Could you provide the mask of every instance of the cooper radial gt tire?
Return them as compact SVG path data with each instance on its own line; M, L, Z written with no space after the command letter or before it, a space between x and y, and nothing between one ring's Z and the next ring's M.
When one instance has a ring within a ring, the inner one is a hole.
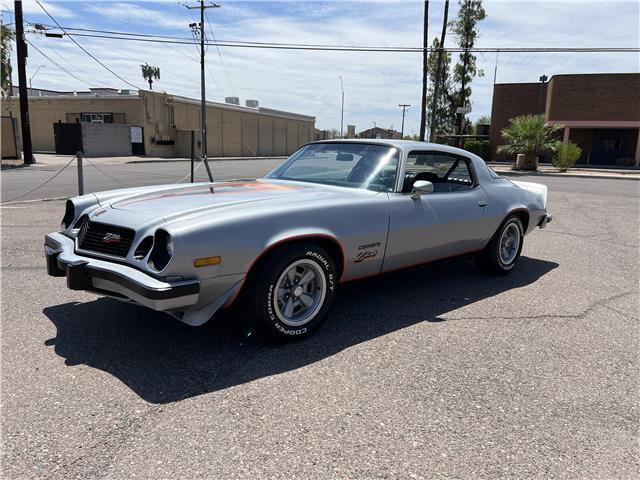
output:
M308 336L321 324L330 308L336 293L338 276L335 261L329 253L319 246L312 243L299 243L276 248L250 275L245 301L249 315L255 320L259 327L276 338L292 340Z
M518 263L523 246L524 232L522 221L517 215L510 215L502 224L483 251L478 254L476 258L477 264L484 272L495 275L505 275L511 272Z

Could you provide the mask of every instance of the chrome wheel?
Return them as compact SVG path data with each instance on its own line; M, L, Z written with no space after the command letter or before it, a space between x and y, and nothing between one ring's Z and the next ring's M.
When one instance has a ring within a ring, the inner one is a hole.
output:
M508 265L515 259L518 254L521 240L521 231L516 223L510 223L503 231L500 240L500 259L503 264Z
M326 282L325 275L320 265L309 259L301 259L288 266L280 276L277 282L277 292L274 304L276 314L282 322L290 326L301 326L311 321L322 307L326 293Z

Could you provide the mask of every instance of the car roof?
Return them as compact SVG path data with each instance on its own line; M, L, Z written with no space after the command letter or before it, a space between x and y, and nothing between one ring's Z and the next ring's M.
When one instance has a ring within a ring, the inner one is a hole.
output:
M476 157L470 152L462 149L441 144L426 142L408 140L390 139L375 139L356 138L352 139L337 139L316 141L310 143L358 143L373 144L389 146L393 146L398 148L405 153L415 150L431 150L461 155L468 157Z

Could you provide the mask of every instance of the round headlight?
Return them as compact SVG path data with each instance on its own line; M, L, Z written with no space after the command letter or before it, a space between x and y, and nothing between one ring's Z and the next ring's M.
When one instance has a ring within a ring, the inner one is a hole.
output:
M172 257L174 250L174 244L173 240L170 235L167 234L166 246L166 250L169 257Z
M174 243L169 233L164 230L160 229L155 232L153 247L149 256L148 266L157 271L162 271L167 265L173 256L174 250Z
M70 227L75 217L75 205L71 200L67 200L65 207L65 213L61 223L61 229L65 230Z

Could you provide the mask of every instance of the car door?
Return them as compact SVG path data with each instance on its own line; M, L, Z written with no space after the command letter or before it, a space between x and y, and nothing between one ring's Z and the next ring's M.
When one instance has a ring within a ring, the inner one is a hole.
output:
M382 271L387 271L437 260L478 250L487 236L488 223L487 218L491 212L487 195L479 184L471 160L463 156L435 151L411 151L407 157L404 172L404 184L401 192L389 194L390 200L390 223L387 247ZM434 193L423 193L418 199L413 199L410 195L413 183L418 180L431 181L434 185Z

